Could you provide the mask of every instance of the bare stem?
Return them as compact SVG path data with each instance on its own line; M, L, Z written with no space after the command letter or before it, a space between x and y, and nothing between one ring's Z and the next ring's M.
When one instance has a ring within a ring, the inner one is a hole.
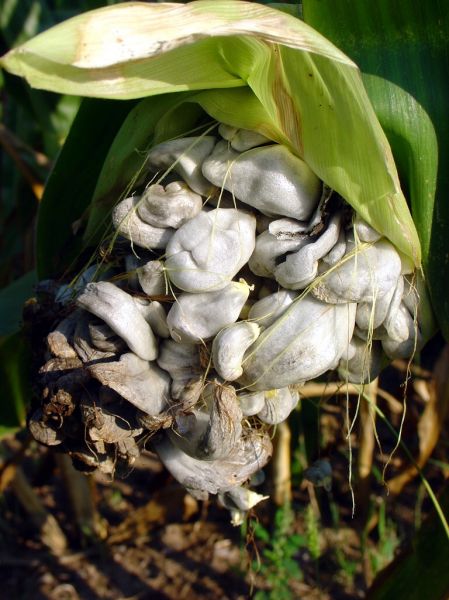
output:
M71 505L78 529L79 535L81 539L91 539L101 535L101 530L99 520L94 501L91 484L89 477L74 468L68 455L57 454L56 459L64 481L66 490L69 496Z
M291 502L292 493L291 492L291 455L290 448L291 434L288 422L287 420L277 425L273 441L273 454L271 466L272 470L273 500L277 506L282 506L287 503Z
M11 482L11 487L18 500L29 516L34 525L40 532L40 536L42 541L51 551L54 555L59 555L67 549L67 540L65 536L54 516L47 511L29 483L21 468L18 465L15 470L15 475Z

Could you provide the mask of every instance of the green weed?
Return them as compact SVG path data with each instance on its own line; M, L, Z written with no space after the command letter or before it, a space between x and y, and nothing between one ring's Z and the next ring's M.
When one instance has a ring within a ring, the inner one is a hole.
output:
M275 514L273 528L271 532L259 523L252 524L252 532L256 543L261 542L263 546L259 560L254 560L252 564L253 571L263 578L270 590L258 590L254 596L254 600L289 600L294 597L291 588L291 581L301 581L304 577L296 556L301 548L307 547L307 536L291 533L295 519L295 514L290 504L286 504L278 509Z

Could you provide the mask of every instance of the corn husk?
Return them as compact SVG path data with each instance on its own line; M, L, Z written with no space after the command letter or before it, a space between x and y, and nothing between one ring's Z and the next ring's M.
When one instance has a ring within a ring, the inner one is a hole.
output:
M365 92L358 69L350 59L314 30L288 14L258 4L229 0L200 0L186 5L130 3L112 6L83 14L57 26L12 50L1 59L1 65L10 72L25 77L32 86L63 93L104 98L122 99L164 95L151 103L158 114L163 115L167 94L183 93L170 103L172 112L181 103L196 103L213 118L232 126L253 130L289 147L296 155L304 159L321 179L345 198L365 221L385 236L419 268L421 260L420 244L399 181L390 148ZM99 191L95 197L102 197L101 210L92 210L88 231L94 231L107 204ZM157 120L153 117L147 131L152 137L155 133ZM174 133L166 126L165 139Z

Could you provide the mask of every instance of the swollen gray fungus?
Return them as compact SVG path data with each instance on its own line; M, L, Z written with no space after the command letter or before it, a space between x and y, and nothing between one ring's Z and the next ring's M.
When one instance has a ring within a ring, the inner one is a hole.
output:
M256 222L254 216L245 212L235 209L216 209L209 212L202 212L182 226L173 236L167 246L165 268L170 279L176 286L185 291L192 292L214 291L224 288L247 262L255 248L255 230Z
M255 148L241 154L230 148L226 141L218 143L209 157L204 161L202 170L205 177L219 187L223 187L230 192L238 199L267 215L281 215L301 220L307 220L311 215L320 198L322 183L306 163L292 153L285 147L277 144Z
M248 319L252 320L261 327L266 328L276 321L287 309L298 296L298 292L294 291L281 289L279 291L264 297L253 304L248 313Z
M382 340L382 347L385 353L391 360L396 359L406 359L413 355L415 352L420 350L422 346L422 340L421 333L417 324L414 319L403 305L401 305L400 310L403 314L404 320L408 326L408 336L402 341L398 341L387 338Z
M199 370L200 366L198 348L198 346L192 343L178 343L171 339L162 341L159 355L157 361L160 367L169 372L170 376L174 379L181 377L190 377Z
M223 289L215 292L205 292L196 294L186 293L180 294L168 313L167 322L172 337L175 341L199 343L212 338L224 327L236 321L249 295L249 286L245 283L232 282Z
M124 351L126 347L126 343L110 328L110 326L103 322L91 322L88 323L88 329L93 346L98 349L105 352L120 353Z
M395 286L385 292L380 302L377 297L371 301L363 302L359 302L357 306L356 317L356 323L358 327L365 330L376 329L382 325L389 311L392 300L398 286Z
M259 335L260 329L257 324L245 321L242 321L228 326L220 331L214 338L212 346L212 357L214 367L220 377L227 381L232 381L239 378L243 371L242 366L242 362L244 354L248 347L252 345Z
M403 307L402 301L404 290L404 278L401 276L398 281L391 300L384 320L382 324L387 333L388 336L392 341L401 342L405 341L409 336L409 329L407 321L407 317L411 317L404 305Z
M283 287L289 289L303 289L315 279L318 271L318 261L330 251L334 247L338 240L341 226L342 214L336 213L331 219L325 231L315 240L311 237L309 242L296 251L288 254L283 262L277 265L274 271L274 276L277 282Z
M264 136L256 132L244 129L239 129L222 124L219 127L219 132L222 138L230 142L231 147L238 152L243 152L255 147L270 143L270 140Z
M200 136L195 137L180 138L164 142L154 147L149 153L147 157L147 161L150 166L157 169L173 169L184 181L192 190L198 194L208 196L214 189L210 182L205 179L201 172L201 168L206 157L212 152L217 138L210 136Z
M274 236L279 240L291 240L304 237L309 228L307 222L303 222L290 218L284 218L282 219L276 219L269 222L267 228L270 234Z
M227 509L232 510L238 509L237 510L246 512L248 511L261 501L269 497L254 492L247 488L241 487L236 487L221 495L220 496L220 500Z
M369 242L371 243L379 241L382 237L380 233L375 230L357 215L356 215L354 219L354 230L358 238L362 242Z
M54 330L47 335L46 342L51 355L60 358L76 358L77 354L73 346L73 337L81 311L74 311L60 322Z
M296 407L299 401L299 392L288 387L283 388L266 391L264 395L264 406L257 414L258 418L263 422L270 425L275 425L281 423L286 420L291 413Z
M214 494L226 492L242 484L254 473L264 466L271 456L272 446L268 435L251 430L246 437L241 437L237 445L225 459L205 460L198 459L188 455L176 446L176 438L173 434L155 441L155 448L163 463L172 475L191 492L197 497L205 499L209 493Z
M341 227L337 241L330 251L326 255L322 257L322 261L329 266L335 265L342 259L346 252L346 236L345 231Z
M83 312L79 315L78 320L73 336L72 343L78 357L81 359L83 363L89 363L101 360L106 360L114 356L115 352L106 350L100 349L94 344L91 338L89 330L89 324L91 320L90 316L87 312Z
M146 361L131 353L121 355L119 361L93 364L88 367L89 372L104 385L112 389L140 410L150 415L158 415L168 402L170 380L168 375L154 363Z
M203 386L203 374L200 363L199 346L192 343L178 343L171 339L161 341L159 356L157 360L158 365L163 369L169 373L172 381L170 390L172 399L180 402L189 406L195 404L201 393Z
M365 244L357 245L352 236L348 236L346 253L341 263L327 273L323 273L311 291L316 297L328 303L371 302L376 299L381 303L384 297L391 289L396 287L399 278L401 274L401 259L393 245L384 238L373 244Z
M358 384L365 384L374 380L380 373L382 366L383 353L381 343L375 339L369 347L366 341L354 335L347 350L346 355L342 357L339 363L339 372L343 380Z
M230 511L231 519L231 524L235 526L240 526L244 523L247 512L250 510L260 502L269 498L269 497L255 492L246 487L240 486L232 489L227 492L218 494L219 502Z
M136 268L137 275L139 284L142 290L149 296L157 296L166 295L169 291L164 267L164 263L160 260L151 260L144 263L143 265Z
M136 297L134 299L140 311L156 336L163 338L169 338L170 334L167 323L167 315L163 306L160 302L153 300L148 300Z
M137 206L137 212L140 218L145 222L156 227L163 228L171 227L176 229L195 216L201 211L203 203L200 195L193 192L184 182L171 182L165 187L159 184L154 184L148 187L143 193Z
M93 314L108 324L115 333L125 341L131 351L146 360L154 360L157 356L158 348L157 341L149 325L134 301L133 297L109 282L89 283L75 301L77 305Z
M114 227L118 233L129 240L138 247L149 249L158 249L165 248L168 242L175 230L171 228L165 228L155 227L141 220L137 212L137 207L140 201L140 197L129 197L120 202L113 210L112 217Z
M330 305L308 296L297 300L269 327L265 330L247 351L243 363L243 374L239 381L252 390L269 390L275 388L281 388L315 378L327 371L336 367L351 338L354 327L356 303Z
M265 404L265 391L260 391L258 392L242 392L238 394L238 397L240 404L241 409L244 416L251 416L256 415L264 408Z
M305 238L297 239L291 239L285 240L279 239L267 230L256 237L255 249L249 260L248 265L253 274L263 277L274 278L274 273L278 264L278 259L290 252L296 251L308 242Z
M62 445L90 470L97 468L109 475L129 472L145 442L151 445L172 475L196 498L204 500L214 493L231 512L233 525L241 524L247 511L266 497L251 490L271 456L273 431L298 407L302 384L336 368L342 380L362 385L373 380L388 361L397 358L409 359L422 345L419 280L410 263L387 239L358 216L339 194L323 183L306 163L287 148L256 132L221 123L208 129L217 135L198 135L164 141L152 148L146 157L145 172L127 198L118 203L111 214L117 244L77 276L70 285L44 281L43 289L54 289L55 302L61 311L61 320L46 337L46 362L40 369L42 393L41 405L30 418L30 429L35 438L48 445ZM325 476L307 475L319 485L330 486L332 471L324 460ZM52 414L61 415L61 399L67 406L56 427ZM73 431L82 431L82 438L73 438Z

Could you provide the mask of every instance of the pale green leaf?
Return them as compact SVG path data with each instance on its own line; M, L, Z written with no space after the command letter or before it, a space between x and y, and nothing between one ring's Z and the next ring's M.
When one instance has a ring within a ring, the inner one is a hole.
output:
M22 313L24 302L33 295L33 288L37 281L37 279L35 271L31 271L16 280L6 287L0 290L0 336L11 334L19 330L22 319Z
M390 148L367 96L359 72L353 63L334 46L298 19L267 7L233 0L200 1L184 5L128 3L87 13L63 23L11 52L3 58L3 65L15 73L25 76L32 84L63 92L114 98L126 98L184 91L205 90L196 99L210 115L223 122L259 131L284 144L306 160L323 181L338 192L372 225L387 237L419 267L421 258L419 241L402 191ZM106 200L107 205L117 200L117 196ZM135 151L146 148L142 141ZM231 106L225 106L224 95ZM238 102L244 95L247 102Z
M445 2L414 2L410 0L378 0L374 2L354 2L350 0L304 0L304 19L342 48L358 63L364 74L363 78L372 103L392 146L404 190L411 204L412 212L422 247L424 271L438 322L445 336L449 340L449 295L448 291L449 265L447 258L449 211L449 172L447 168L449 157L448 79L449 75L448 49L449 45L449 4Z

